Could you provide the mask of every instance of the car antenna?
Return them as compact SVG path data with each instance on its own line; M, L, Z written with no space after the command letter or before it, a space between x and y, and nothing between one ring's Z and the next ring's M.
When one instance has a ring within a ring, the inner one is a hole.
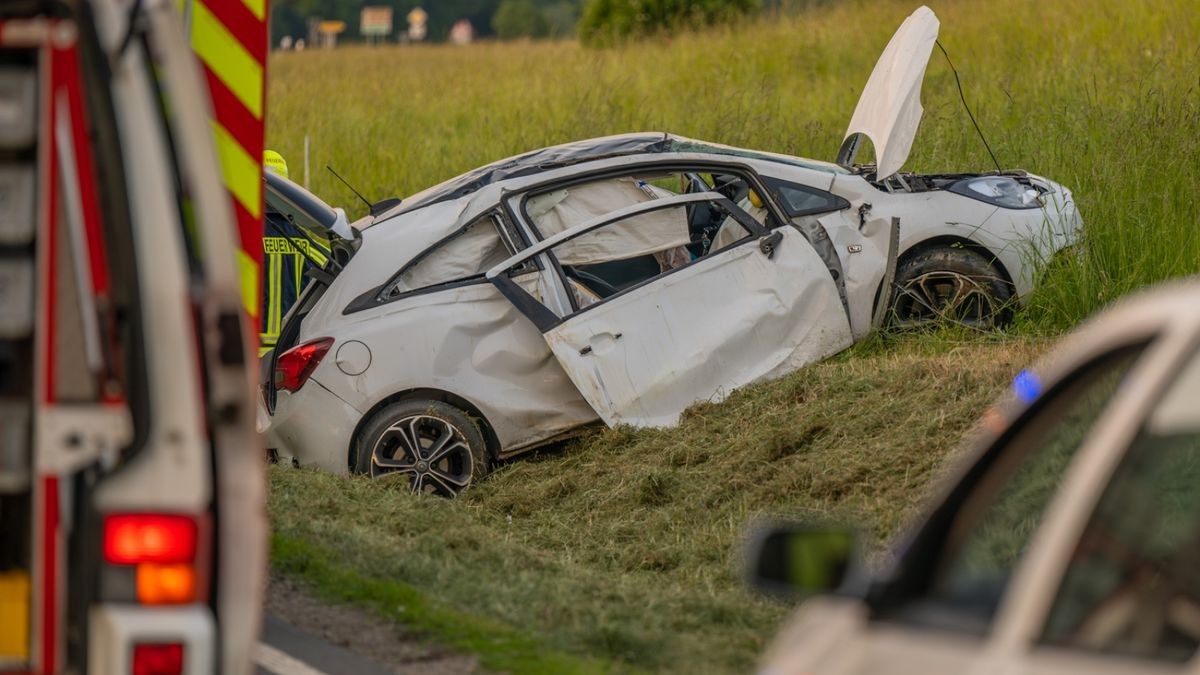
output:
M368 200L360 193L345 179L336 172L328 163L325 168L348 188L362 201L367 205L368 209L372 209L372 203Z
M958 73L946 50L939 40L934 41L943 54L954 76L962 104L981 139L995 166L998 173L1002 171L997 159L986 139L968 104L967 103Z

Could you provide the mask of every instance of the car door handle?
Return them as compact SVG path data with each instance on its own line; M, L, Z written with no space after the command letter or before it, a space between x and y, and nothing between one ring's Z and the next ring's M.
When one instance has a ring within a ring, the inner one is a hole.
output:
M768 235L765 235L759 239L759 247L761 252L768 257L768 259L772 258L775 251L783 236L782 232L776 231Z
M579 350L579 353L582 357L593 353L593 349L592 345L586 345ZM614 341L618 340L622 337L623 333L616 333L611 335Z

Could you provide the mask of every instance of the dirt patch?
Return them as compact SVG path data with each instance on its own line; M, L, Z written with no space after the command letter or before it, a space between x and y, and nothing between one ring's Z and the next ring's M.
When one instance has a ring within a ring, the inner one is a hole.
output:
M401 625L378 617L363 610L343 605L332 605L315 598L304 585L272 573L269 583L265 603L266 612L302 631L322 638L330 643L356 653L396 673L406 675L468 675L485 673L475 656L458 654L413 633Z

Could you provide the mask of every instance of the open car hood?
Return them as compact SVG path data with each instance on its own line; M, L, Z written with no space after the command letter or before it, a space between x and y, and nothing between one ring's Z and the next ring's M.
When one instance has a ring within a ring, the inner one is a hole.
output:
M920 90L928 62L938 34L939 22L932 10L923 5L903 22L882 53L865 87L852 117L837 159L838 165L851 166L864 137L872 142L876 154L877 180L885 179L899 171L908 157L923 111L920 100Z

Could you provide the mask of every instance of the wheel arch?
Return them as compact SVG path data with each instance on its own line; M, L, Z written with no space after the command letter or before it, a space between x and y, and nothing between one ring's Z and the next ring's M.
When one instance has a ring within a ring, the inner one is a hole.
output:
M469 417L477 421L485 441L490 460L495 461L500 452L500 441L491 424L481 410L467 399L451 392L431 387L422 387L400 391L383 398L377 402L360 418L353 431L347 453L348 467L351 473L355 472L359 447L359 442L364 428L379 411L388 406L396 403L413 400L430 400L439 401L456 407L467 413Z
M1010 271L997 253L987 246L977 241L965 237L954 235L939 235L918 241L899 253L897 263L897 273L905 262L925 252L941 248L963 248L974 251L982 255L1000 274L1005 282L1015 288L1014 279Z
M985 258L999 273L1004 281L1012 288L1016 288L1012 275L1003 261L991 248L977 241L965 237L954 235L938 235L917 241L899 253L896 265L896 274L898 275L902 266L908 261L923 253L941 248L963 248L977 252ZM882 286L885 280L881 280L874 295L873 310L877 309L882 293Z

